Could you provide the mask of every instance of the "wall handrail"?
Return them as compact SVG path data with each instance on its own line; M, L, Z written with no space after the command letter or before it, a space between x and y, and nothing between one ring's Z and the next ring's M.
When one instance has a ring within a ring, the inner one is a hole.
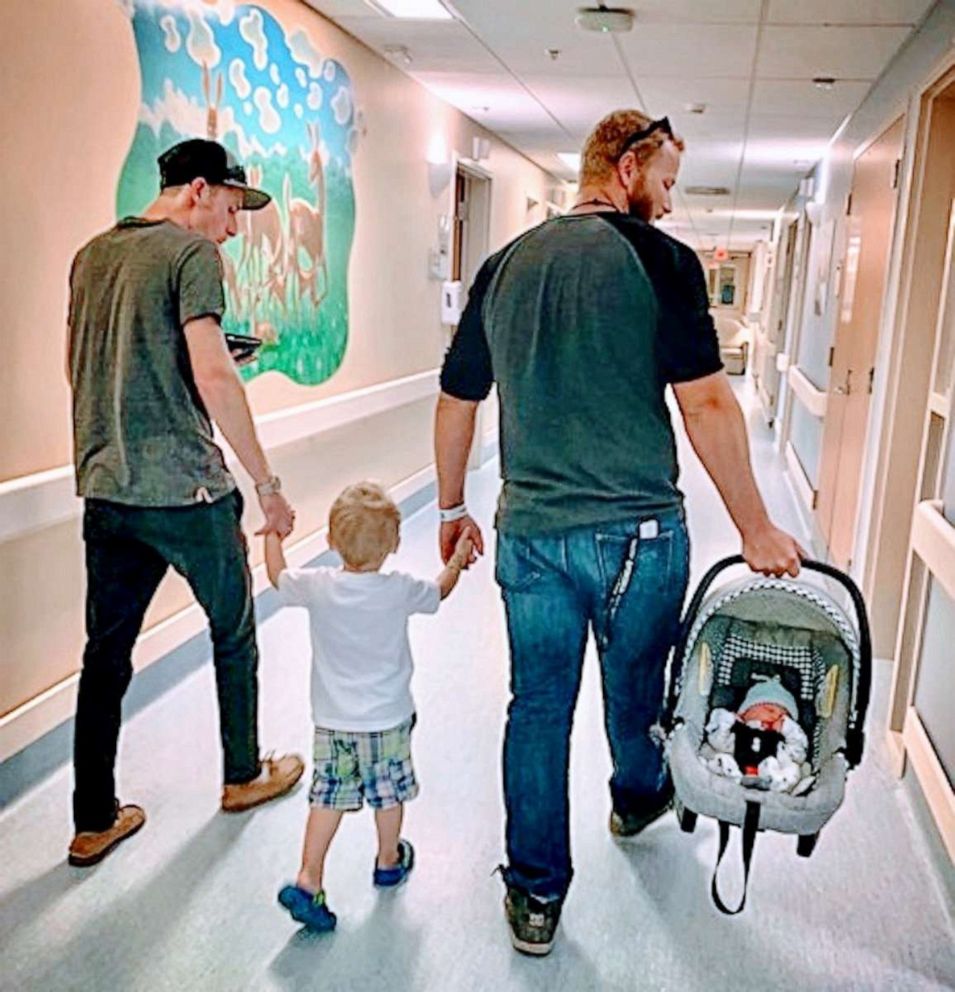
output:
M819 389L806 375L798 365L790 365L787 372L788 381L792 389L794 395L813 416L819 419L825 418L828 396L827 392Z
M387 411L436 394L440 370L436 368L261 415L255 418L259 438L264 450L274 449ZM0 544L78 517L83 503L74 493L74 471L71 464L0 482ZM238 459L217 433L228 463L235 465Z

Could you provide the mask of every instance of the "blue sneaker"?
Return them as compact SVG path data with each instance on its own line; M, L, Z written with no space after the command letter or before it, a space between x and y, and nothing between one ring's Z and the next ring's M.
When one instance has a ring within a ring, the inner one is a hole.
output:
M289 883L278 892L278 902L289 912L293 919L314 932L328 932L335 929L337 922L337 916L327 908L324 890L313 895L305 890Z
M410 842L399 838L398 845L399 860L397 865L387 868L379 868L376 862L373 874L373 884L378 887L394 887L404 882L414 866L414 849Z

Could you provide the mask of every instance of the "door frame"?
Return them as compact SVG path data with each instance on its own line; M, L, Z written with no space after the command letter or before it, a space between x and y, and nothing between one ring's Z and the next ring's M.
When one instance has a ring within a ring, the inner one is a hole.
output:
M452 220L452 252L450 272L459 272L462 284L462 300L466 298L473 277L489 253L493 196L493 174L472 160L466 159L454 153L452 157L452 181L450 185L450 216ZM474 437L468 461L469 470L481 467L485 447L496 433L498 420L495 394L477 406ZM469 214L474 211L475 216L470 217L466 230L462 231L456 220L458 179L460 173L470 182L470 194L473 199L469 204ZM467 271L462 271L462 258L467 261Z
M816 505L816 524L834 564L849 571L857 554L856 536L862 493L861 480L857 479L849 534L844 528L834 535L838 512L845 498L843 461L847 442L858 443L858 473L862 472L867 451L866 438L873 412L871 380L865 381L866 369L856 369L861 329L845 322L842 315L850 269L848 262L852 241L853 220L854 198L859 195L860 163L875 147L897 131L898 136L894 183L889 189L892 194L884 254L881 260L881 287L877 315L870 329L871 361L867 358L866 365L875 370L881 326L889 284L894 233L901 202L900 180L901 162L905 147L905 115L901 114L855 151L845 214L842 219L841 257L838 264L840 283L835 287L839 302L831 345L825 419L823 423ZM858 408L850 409L854 396L865 396L865 421L860 438L846 438L849 416L859 416ZM833 549L846 542L849 546L845 561L832 557Z
M935 313L928 305L939 293L948 212L941 214L925 199L926 186L947 170L929 146L936 100L955 82L955 56L953 52L912 99L907 124L900 178L899 199L888 280L890 285L883 308L863 483L863 510L857 523L855 546L863 552L853 569L871 607L874 650L878 657L895 657L901 612L900 603L906 568L906 554L917 494L915 481L928 391Z

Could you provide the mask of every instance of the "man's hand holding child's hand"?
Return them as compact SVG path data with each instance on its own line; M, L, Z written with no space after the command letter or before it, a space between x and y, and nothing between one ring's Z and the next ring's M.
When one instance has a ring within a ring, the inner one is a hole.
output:
M448 563L450 566L458 568L460 570L466 570L476 559L474 552L474 541L472 535L471 527L466 527L457 540L454 551Z

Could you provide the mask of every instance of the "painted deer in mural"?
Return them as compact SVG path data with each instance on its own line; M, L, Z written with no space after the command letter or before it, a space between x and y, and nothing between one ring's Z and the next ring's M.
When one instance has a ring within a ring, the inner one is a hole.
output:
M274 200L259 210L239 212L239 231L244 237L239 267L242 272L248 267L257 269L250 276L260 283L266 281L274 270L284 264L285 240L281 216ZM262 167L257 165L250 165L248 169L248 181L251 186L260 188L262 183Z
M234 311L237 316L241 318L243 309L242 295L239 286L236 265L229 254L224 250L220 248L219 253L221 264L223 283L226 299L226 305Z
M218 133L218 110L223 94L223 79L221 71L216 75L215 88L215 101L212 97L212 78L205 60L202 64L202 82L207 108L207 139L216 140Z
M325 249L325 218L327 210L326 183L320 148L320 130L317 123L309 122L306 127L311 144L308 159L310 181L316 192L316 204L291 196L291 183L287 173L283 182L283 200L288 221L286 253L288 274L296 274L300 297L307 291L315 308L320 305L328 291L328 273ZM319 273L321 273L321 285L319 288Z

